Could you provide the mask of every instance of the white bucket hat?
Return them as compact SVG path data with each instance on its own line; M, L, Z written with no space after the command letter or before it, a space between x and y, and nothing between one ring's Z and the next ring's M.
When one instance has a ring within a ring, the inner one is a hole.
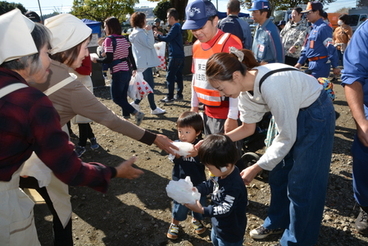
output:
M52 48L50 53L54 54L65 51L77 45L83 41L91 35L92 29L90 28L78 18L70 14L59 14L59 15L49 18L45 20L45 26L51 31L52 35L51 46Z
M30 55L38 53L37 48L31 35L31 33L34 29L35 23L23 15L19 9L15 9L0 16L0 45L1 49L0 56L0 64L17 59L21 57Z

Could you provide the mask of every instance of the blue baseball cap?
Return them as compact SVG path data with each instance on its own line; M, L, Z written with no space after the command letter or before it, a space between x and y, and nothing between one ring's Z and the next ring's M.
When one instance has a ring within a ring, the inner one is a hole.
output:
M268 10L270 9L270 5L268 1L266 0L256 0L252 2L252 5L250 9L248 9L248 11L263 10L263 9Z
M182 27L183 30L194 30L202 28L206 23L207 22L209 17L216 16L218 15L218 12L213 3L207 0L196 0L189 2L187 6L185 11L186 13L186 20Z

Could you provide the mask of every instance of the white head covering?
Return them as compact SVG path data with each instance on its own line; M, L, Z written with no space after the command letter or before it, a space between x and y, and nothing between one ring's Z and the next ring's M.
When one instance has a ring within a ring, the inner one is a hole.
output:
M78 18L70 14L59 14L59 15L49 18L45 20L45 25L51 32L52 34L51 47L52 45L51 54L53 54L65 51L77 45L83 41L91 35L92 29L90 28Z
M17 59L21 57L31 55L39 52L38 51L31 34L35 25L33 21L24 16L19 9L15 9L0 16L0 45L1 49L0 56L0 65L1 63Z

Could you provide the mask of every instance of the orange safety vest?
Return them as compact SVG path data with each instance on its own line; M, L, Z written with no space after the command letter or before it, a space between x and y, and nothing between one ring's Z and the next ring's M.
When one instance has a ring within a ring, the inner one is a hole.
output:
M224 47L226 42L232 35L229 33L224 33L218 37L218 39L210 49L204 50L201 45L201 44L198 40L194 43L193 48L194 77L193 78L193 88L197 95L199 101L205 105L210 106L220 106L221 104L222 98L219 91L212 87L207 81L206 74L205 75L206 69L206 65L207 61L213 54L223 52Z

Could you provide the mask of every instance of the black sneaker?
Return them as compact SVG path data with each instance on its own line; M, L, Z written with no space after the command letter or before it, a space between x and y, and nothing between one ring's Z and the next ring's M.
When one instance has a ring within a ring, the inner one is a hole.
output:
M82 146L79 146L79 145L75 147L75 151L77 155L79 158L86 152L86 148Z
M183 99L183 95L175 95L174 98L176 101L182 101Z
M93 151L94 150L98 149L100 146L97 142L96 138L91 138L90 141L91 144L90 147Z
M367 233L368 231L368 221L367 223L368 216L367 212L366 212L361 208L360 207L360 212L358 216L355 221L355 226L359 233Z
M170 99L167 97L164 98L159 101L166 103L171 103L175 101L175 99L173 98Z
M250 236L254 239L263 239L272 234L279 234L283 232L283 229L268 229L262 226L259 227L250 231Z

